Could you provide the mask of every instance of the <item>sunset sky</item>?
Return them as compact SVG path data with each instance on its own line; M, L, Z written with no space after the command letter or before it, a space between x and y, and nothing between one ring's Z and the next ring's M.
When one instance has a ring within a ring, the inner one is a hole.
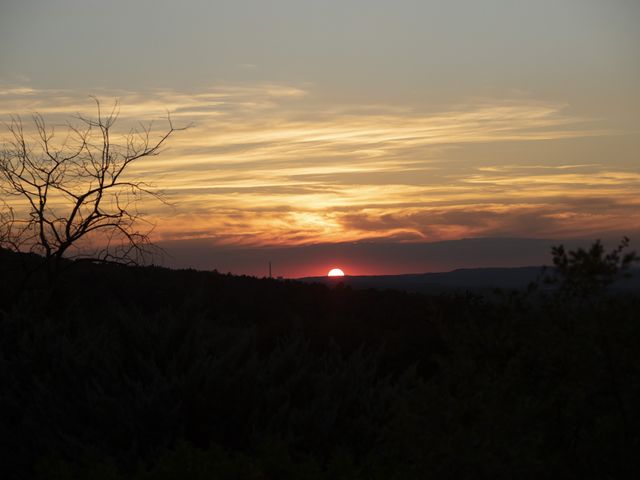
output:
M142 161L129 173L157 185L172 206L151 202L143 206L157 226L153 236L175 256L167 264L263 275L267 259L278 258L278 276L320 275L337 266L348 274L403 273L473 266L530 264L547 254L548 242L629 236L640 246L640 4L634 0L434 0L140 1L4 0L0 2L0 119L39 112L55 124L78 112L93 114L92 94L109 106L116 97L121 103L120 127L153 120L160 133L167 109L177 125L194 125L172 137L162 155ZM416 254L417 244L480 238L495 239L491 254L469 241L467 254ZM500 250L505 238L527 247Z

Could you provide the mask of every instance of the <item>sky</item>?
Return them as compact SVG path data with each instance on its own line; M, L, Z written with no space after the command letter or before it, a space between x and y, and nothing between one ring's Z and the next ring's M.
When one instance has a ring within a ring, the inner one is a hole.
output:
M262 275L267 257L278 256L283 276L315 275L353 259L348 274L371 274L443 270L463 266L520 265L539 260L549 250L536 250L534 257L517 249L505 249L503 258L485 254L471 241L469 255L407 261L417 245L477 238L499 239L586 240L638 234L640 227L640 2L629 0L489 0L195 1L0 0L0 118L39 112L58 125L77 112L96 113L91 94L107 105L118 99L122 132L137 122L153 122L158 135L166 127L165 114L170 110L174 124L191 127L174 135L161 155L137 163L129 173L155 185L169 203L145 202L144 211L155 224L154 239L171 251L167 264Z

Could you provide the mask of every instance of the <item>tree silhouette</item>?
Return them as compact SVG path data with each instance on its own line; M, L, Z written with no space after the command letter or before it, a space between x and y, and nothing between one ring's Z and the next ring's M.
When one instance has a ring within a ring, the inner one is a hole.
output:
M562 292L571 296L586 297L601 293L612 283L622 276L626 276L632 264L640 260L635 251L625 252L629 246L629 239L624 236L619 245L610 252L606 252L600 240L596 240L588 249L580 248L576 250L567 252L563 245L552 247L552 254L555 271L553 275L547 279L551 283L558 284Z
M0 247L18 252L31 252L41 255L49 273L55 276L65 258L96 262L131 264L144 263L155 250L149 238L153 226L136 207L138 202L144 195L162 199L147 183L128 177L127 172L132 164L146 157L158 155L166 141L174 132L185 128L175 128L168 113L168 128L156 136L152 131L152 125L143 125L114 140L113 127L118 118L119 110L118 102L106 115L102 110L99 100L94 98L97 110L96 118L78 115L79 125L66 124L65 134L59 137L40 114L33 115L34 135L26 133L20 117L13 117L7 127L9 138L0 151L0 191L5 195L0 212Z

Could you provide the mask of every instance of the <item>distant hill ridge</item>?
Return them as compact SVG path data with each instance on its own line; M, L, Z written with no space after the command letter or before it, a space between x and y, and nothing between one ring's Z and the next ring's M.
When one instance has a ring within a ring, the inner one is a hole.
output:
M464 268L446 272L440 272L413 274L368 276L322 277L307 277L298 279L305 282L316 282L330 285L341 282L346 285L359 289L375 288L380 289L393 289L425 293L437 293L446 291L457 290L483 291L497 289L524 289L532 282L542 282L546 273L551 273L554 268L541 266L526 266L524 267L498 267ZM623 289L640 289L640 270L635 269L631 279L625 279L617 282L616 287Z

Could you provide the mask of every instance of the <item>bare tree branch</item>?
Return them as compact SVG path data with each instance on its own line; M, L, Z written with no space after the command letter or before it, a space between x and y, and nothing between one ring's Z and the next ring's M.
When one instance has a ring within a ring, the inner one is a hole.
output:
M113 128L121 111L117 100L108 113L104 112L99 99L92 97L95 102L97 114L96 118L77 115L79 125L68 124L61 142L56 143L56 129L48 126L42 115L36 114L32 117L35 134L32 138L27 136L20 116L12 117L6 127L9 137L0 150L0 191L8 198L0 203L0 247L18 252L31 252L40 254L47 265L59 265L62 258L86 261L131 264L146 263L158 249L149 241L153 225L146 221L136 208L137 200L146 196L162 200L161 195L145 182L124 178L130 165L146 157L156 156L172 134L189 127L176 128L167 112L168 127L153 140L152 124L133 129L115 142Z

